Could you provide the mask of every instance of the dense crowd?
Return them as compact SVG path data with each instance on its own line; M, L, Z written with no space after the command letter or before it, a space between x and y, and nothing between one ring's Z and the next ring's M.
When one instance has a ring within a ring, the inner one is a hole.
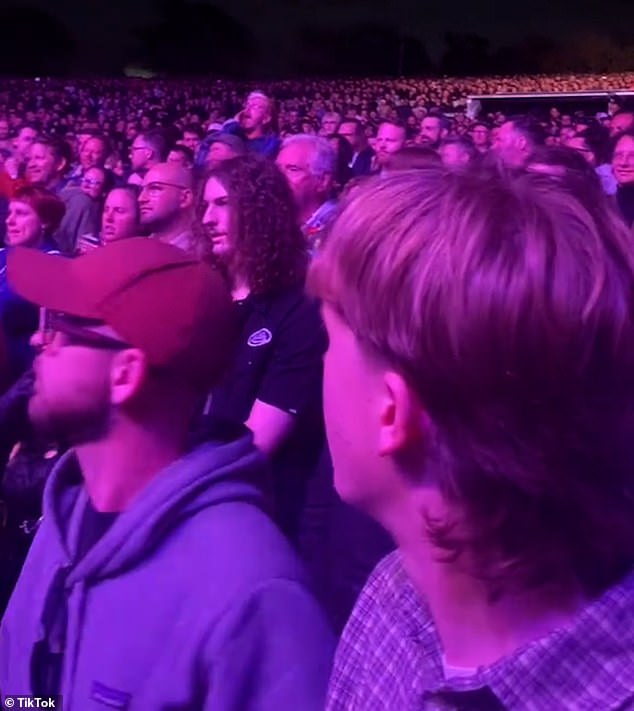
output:
M248 85L162 81L6 82L0 85L0 375L0 608L7 606L0 630L0 695L64 696L64 708L79 711L103 705L139 711L177 709L342 711L634 709L634 430L634 112L617 93L632 86L633 74L470 79L311 81ZM466 112L468 94L584 90L614 91L603 112L568 111L555 100L544 113Z

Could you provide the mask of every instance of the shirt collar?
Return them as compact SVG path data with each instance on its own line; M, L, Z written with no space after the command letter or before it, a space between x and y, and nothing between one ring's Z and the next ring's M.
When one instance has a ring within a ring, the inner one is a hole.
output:
M472 696L480 690L489 698L493 695L500 703L500 708L516 711L533 711L537 709L600 709L606 711L622 709L625 703L634 699L634 571L598 599L585 607L569 627L557 630L487 667L482 667L472 676L446 680L443 672L442 647L429 611L400 565L398 584L400 588L398 614L401 631L416 643L420 656L419 673L413 681L415 689L421 697L435 696L449 698L464 695ZM490 704L485 708L496 708Z

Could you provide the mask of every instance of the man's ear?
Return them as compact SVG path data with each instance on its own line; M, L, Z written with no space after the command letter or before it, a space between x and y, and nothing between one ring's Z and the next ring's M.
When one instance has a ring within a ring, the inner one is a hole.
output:
M193 205L194 201L193 191L190 189L184 189L183 192L180 206L184 209L189 208Z
M125 403L135 397L148 377L149 367L145 354L141 350L130 348L116 354L112 361L110 382L111 390L111 403L119 405Z
M381 397L382 401L380 405L380 418L379 455L397 457L423 444L428 428L428 417L417 396L401 375L392 371L387 371L383 377L383 393Z

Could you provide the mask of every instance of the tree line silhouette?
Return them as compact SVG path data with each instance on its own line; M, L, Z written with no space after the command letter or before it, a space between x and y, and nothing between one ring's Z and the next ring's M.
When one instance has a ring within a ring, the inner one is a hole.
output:
M627 37L612 37L593 29L576 32L558 41L542 36L529 36L514 44L495 48L486 37L473 33L445 32L443 52L437 61L433 61L420 38L384 24L363 23L339 28L307 26L295 29L285 73L285 77L320 76L417 76L444 74L451 76L555 72L612 72L630 69L634 64L634 42ZM253 29L216 6L194 0L157 0L154 14L157 20L145 26L129 28L134 40L133 54L125 60L150 68L161 75L205 75L211 73L229 78L266 78L265 48ZM77 41L63 22L50 12L28 6L0 7L0 26L4 29L0 52L0 76L54 76L77 75L91 71L84 58L79 62Z

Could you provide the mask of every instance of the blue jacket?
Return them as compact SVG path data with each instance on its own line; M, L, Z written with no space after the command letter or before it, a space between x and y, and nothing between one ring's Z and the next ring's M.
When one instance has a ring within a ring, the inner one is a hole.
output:
M0 629L0 693L7 695L33 694L33 661L43 644L64 649L61 689L65 711L92 711L116 708L138 711L193 709L216 711L322 711L335 642L323 615L308 589L299 560L261 508L261 498L253 481L262 476L262 458L254 449L250 435L229 443L207 442L159 474L128 510L120 514L101 539L78 560L78 531L87 500L74 453L70 452L57 464L44 493L44 516Z

